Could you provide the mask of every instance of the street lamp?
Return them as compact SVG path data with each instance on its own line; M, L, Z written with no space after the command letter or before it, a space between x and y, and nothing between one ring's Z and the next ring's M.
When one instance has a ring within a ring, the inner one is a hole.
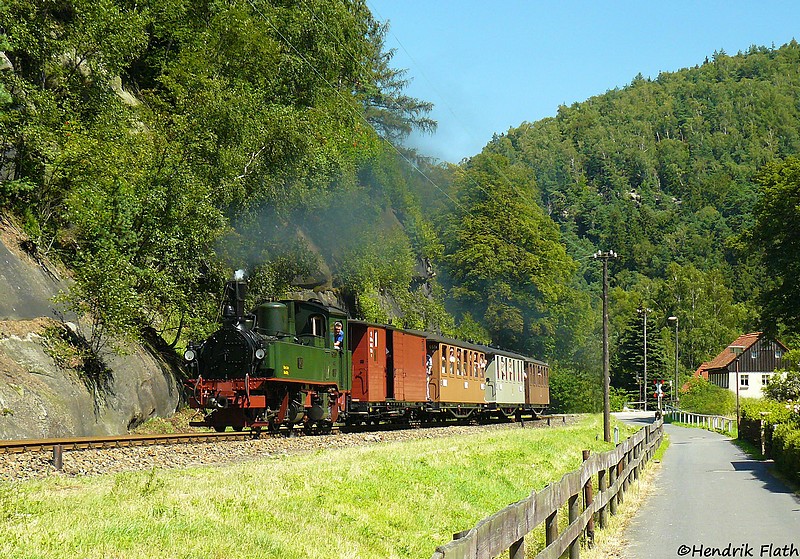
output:
M739 356L741 356L744 350L744 346L729 346L730 349L735 356L736 368L735 382L736 386L736 409L737 431L738 432L740 417L740 394L739 396L740 384L739 376L740 370L740 363Z
M611 442L610 419L610 384L609 361L608 332L608 260L619 256L613 251L597 251L591 258L602 260L603 264L603 364L604 386L604 442Z
M638 313L643 315L644 321L644 366L643 374L644 376L643 381L644 391L643 389L644 405L644 411L647 412L647 341L647 313L653 310L646 307L642 307L636 310Z
M678 361L679 357L678 334L678 316L671 316L667 319L670 324L674 322L675 328L675 381L673 389L673 397L674 406L677 407L678 403Z

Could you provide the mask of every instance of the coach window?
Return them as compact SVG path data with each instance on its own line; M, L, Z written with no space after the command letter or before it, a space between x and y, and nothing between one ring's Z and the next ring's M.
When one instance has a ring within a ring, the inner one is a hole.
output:
M371 355L374 362L378 362L379 339L379 335L377 330L371 330L370 335L370 345Z

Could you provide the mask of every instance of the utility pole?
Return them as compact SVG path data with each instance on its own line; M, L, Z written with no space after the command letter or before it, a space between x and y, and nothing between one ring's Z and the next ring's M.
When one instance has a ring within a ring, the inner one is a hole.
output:
M608 260L619 256L613 251L598 251L593 256L594 259L602 260L603 266L603 364L604 386L604 442L611 442L610 419L610 383L609 360L608 333Z
M669 324L674 322L675 326L675 385L673 388L672 398L674 407L677 408L679 404L678 399L678 395L679 386L678 388L679 366L679 355L678 332L678 327L679 321L677 316L671 316L667 318Z
M647 382L647 313L653 311L645 306L638 309L638 313L643 314L644 322L644 373L643 371L644 377L643 382L644 388L643 392L644 400L644 411L647 412L647 391L648 387Z
M736 409L737 431L738 432L740 417L740 401L739 396L740 384L740 358L743 354L744 350L744 346L729 346L729 348L735 356L736 366L735 370L736 372L735 378L736 390Z

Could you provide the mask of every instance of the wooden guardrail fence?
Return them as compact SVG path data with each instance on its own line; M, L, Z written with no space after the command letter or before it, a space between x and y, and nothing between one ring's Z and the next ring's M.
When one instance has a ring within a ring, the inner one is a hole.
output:
M652 425L648 425L610 451L589 456L588 451L584 451L584 462L580 468L564 475L560 481L545 488L481 521L472 529L456 534L453 541L438 547L431 559L492 559L508 551L510 559L525 559L525 536L541 524L545 525L546 548L537 555L536 559L556 559L569 549L570 559L578 559L582 534L586 532L589 538L593 538L595 514L601 529L605 527L609 513L615 514L631 481L638 479L640 470L660 446L663 434L663 422L659 420ZM563 505L568 505L569 525L559 535L558 526L558 514ZM594 475L598 476L598 494L592 495ZM580 497L583 493L583 505Z
M698 414L677 409L666 410L664 414L669 416L673 422L677 422L702 427L706 429L729 432L733 432L733 429L736 424L736 419L717 415Z

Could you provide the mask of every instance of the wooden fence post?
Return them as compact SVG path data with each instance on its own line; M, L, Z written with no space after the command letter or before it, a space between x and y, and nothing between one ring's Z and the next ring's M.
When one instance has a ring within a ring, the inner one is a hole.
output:
M624 473L627 466L628 460L627 461L628 454L624 453L618 465L618 472L617 477L622 476L621 483L620 491L618 493L618 504L624 504L625 493L628 488L628 478Z
M556 509L551 515L546 518L545 524L546 546L548 546L555 541L558 537L558 512Z
M513 544L509 550L509 559L525 559L525 551L524 538L523 538Z
M610 468L610 473L609 486L613 487L617 479L618 463ZM610 503L610 511L612 515L617 515L617 492L611 496L609 503Z
M577 493L568 497L568 513L569 525L576 521L579 515L579 493ZM579 559L580 553L580 537L577 537L569 546L569 559Z
M63 467L63 446L59 444L53 446L53 458L52 463L57 471L61 471Z
M598 472L598 484L599 492L602 498L605 492L608 488L608 470L603 469ZM607 524L607 520L608 514L607 506L603 506L599 512L599 526L601 530L605 528Z
M584 509L589 508L593 503L593 487L592 476L590 476L584 487ZM592 548L593 544L595 529L593 515L588 521L586 530L586 534L589 546ZM584 462L589 459L590 454L590 450L583 450L582 457Z

